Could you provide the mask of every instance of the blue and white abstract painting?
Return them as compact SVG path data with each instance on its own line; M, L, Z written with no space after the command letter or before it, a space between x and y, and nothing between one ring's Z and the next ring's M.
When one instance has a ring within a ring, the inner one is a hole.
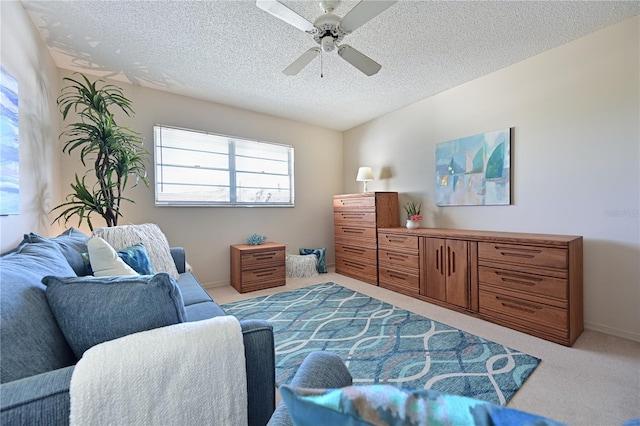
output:
M4 66L0 65L1 70L0 79L0 198L0 215L19 214L20 201L19 194L19 132L18 109L18 81Z
M510 205L511 142L510 128L501 130L480 134L442 143L436 146L436 205L441 206L470 205Z

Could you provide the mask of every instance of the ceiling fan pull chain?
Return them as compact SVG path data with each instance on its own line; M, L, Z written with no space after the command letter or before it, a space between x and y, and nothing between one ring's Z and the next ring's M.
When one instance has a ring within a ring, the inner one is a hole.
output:
M321 72L321 78L323 78L323 53L321 49L320 52L320 56Z

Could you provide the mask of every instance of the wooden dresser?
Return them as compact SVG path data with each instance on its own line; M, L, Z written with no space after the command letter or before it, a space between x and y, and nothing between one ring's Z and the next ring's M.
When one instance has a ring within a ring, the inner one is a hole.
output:
M404 228L378 229L378 250L380 286L568 346L572 345L583 330L583 241L581 236L552 235L420 228L412 230Z
M378 228L399 226L399 218L398 194L394 192L368 192L357 194L337 195L333 197L335 244L335 256L336 272L374 285L378 285Z
M231 266L231 284L238 292L242 293L279 286L286 285L286 249L285 245L272 242L266 242L258 245L239 244L230 246Z

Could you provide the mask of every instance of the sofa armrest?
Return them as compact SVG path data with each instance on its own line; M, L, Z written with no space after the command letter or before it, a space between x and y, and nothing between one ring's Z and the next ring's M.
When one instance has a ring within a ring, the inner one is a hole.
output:
M185 251L183 247L171 247L170 249L171 255L173 259L177 269L178 273L182 273L186 272L186 256Z
M240 322L243 333L245 353L247 384L248 414L248 425L266 425L275 410L275 355L273 329L272 325L267 321L261 320L245 320Z
M69 391L72 374L75 367L72 366L0 385L0 422L3 426L34 425L69 425L70 401ZM275 361L273 329L269 322L260 320L241 321L245 349L248 401L248 426L265 425L273 413L275 406Z
M352 385L352 377L346 366L338 355L324 351L318 351L309 353L297 371L290 384L291 386L305 388L330 389L340 388ZM267 426L291 426L292 424L286 405L283 400L278 406L270 420Z
M74 366L68 367L6 383L0 385L0 424L5 425L67 425L69 421L70 406L69 389Z

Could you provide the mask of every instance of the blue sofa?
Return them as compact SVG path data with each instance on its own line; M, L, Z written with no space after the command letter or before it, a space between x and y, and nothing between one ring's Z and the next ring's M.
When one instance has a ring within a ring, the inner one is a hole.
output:
M86 274L86 266L81 253L86 253L86 235L72 228L55 238L46 238L33 234L25 235L25 239L14 249L0 257L0 340L0 367L1 372L0 397L0 425L68 424L70 404L69 389L71 377L77 360L65 339L49 307L42 279L46 275L69 276ZM282 403L275 413L275 362L273 332L271 324L265 321L252 320L241 322L245 349L248 399L248 417L250 425L284 425L291 424L286 408ZM185 251L181 248L172 248L171 252L180 276L177 283L183 298L187 320L196 321L224 315L224 310L210 298L193 274L185 270ZM297 385L311 387L341 387L351 384L351 377L339 358L326 353L318 353L306 360L294 380Z

